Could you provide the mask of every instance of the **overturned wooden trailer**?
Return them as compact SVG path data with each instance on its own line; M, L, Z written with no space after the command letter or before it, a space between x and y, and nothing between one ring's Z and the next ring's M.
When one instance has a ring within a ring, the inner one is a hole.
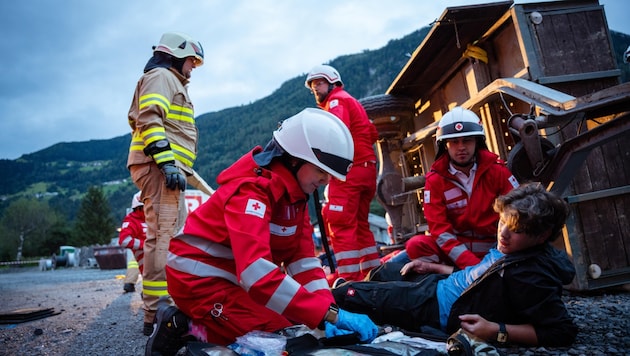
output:
M619 72L603 7L595 0L514 4L510 1L447 8L384 95L368 97L361 100L380 133L378 145L380 169L376 197L389 213L399 247L410 237L427 230L422 210L423 177L428 171L436 154L435 129L441 116L454 106L463 106L476 112L482 119L490 150L500 155L520 182L539 181L565 198L571 205L571 214L558 247L565 249L572 257L578 273L570 289L586 290L630 283L630 146L627 135L630 130L630 84L619 84Z

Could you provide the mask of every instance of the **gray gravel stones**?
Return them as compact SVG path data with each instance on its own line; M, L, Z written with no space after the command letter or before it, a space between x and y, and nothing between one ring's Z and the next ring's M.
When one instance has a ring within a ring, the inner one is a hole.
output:
M126 270L105 270L74 267L48 271L40 271L36 269L20 269L9 272L0 272L0 310L8 311L20 308L55 308L60 314L38 320L12 325L0 325L0 356L17 355L143 355L147 338L142 335L143 315L139 293L123 293L123 280L116 278L124 274ZM576 355L630 355L630 292L626 289L619 289L583 294L565 293L564 299L580 330L575 344L568 348L508 348L503 350L508 355Z

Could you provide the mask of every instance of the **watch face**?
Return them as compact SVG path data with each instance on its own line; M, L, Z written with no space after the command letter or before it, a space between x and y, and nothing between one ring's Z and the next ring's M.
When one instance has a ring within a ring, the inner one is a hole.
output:
M499 332L497 336L497 341L500 343L506 343L507 341L507 333Z

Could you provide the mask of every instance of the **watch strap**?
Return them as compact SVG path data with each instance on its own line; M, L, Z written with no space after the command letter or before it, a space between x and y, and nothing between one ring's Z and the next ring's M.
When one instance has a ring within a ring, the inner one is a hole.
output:
M497 342L501 344L503 344L507 343L508 339L508 335L507 331L506 326L504 323L500 322L498 323L499 327L499 330L497 336Z

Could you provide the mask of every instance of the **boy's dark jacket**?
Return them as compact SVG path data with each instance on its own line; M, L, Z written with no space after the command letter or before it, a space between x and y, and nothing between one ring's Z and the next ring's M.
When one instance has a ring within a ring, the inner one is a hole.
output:
M479 278L469 286L455 302L451 309L447 325L447 332L454 333L460 326L459 314L478 314L487 319L508 324L533 324L540 344L548 346L564 346L572 344L577 334L577 330L561 299L563 285L569 284L575 276L575 270L567 255L548 244L544 244L527 250L504 256L494 264Z

